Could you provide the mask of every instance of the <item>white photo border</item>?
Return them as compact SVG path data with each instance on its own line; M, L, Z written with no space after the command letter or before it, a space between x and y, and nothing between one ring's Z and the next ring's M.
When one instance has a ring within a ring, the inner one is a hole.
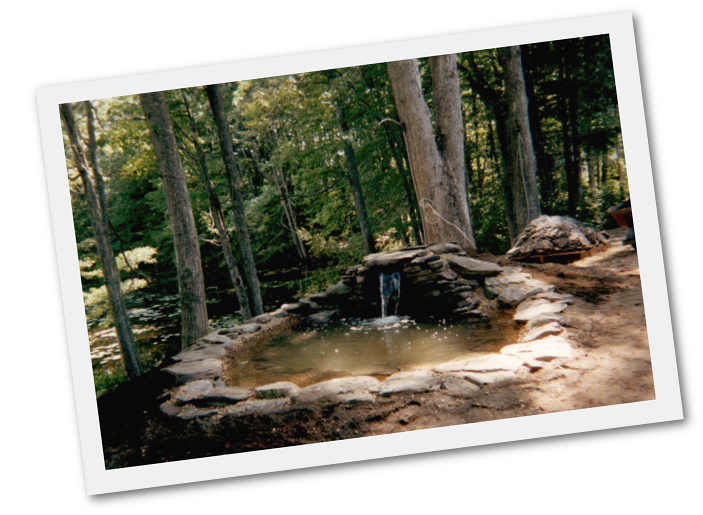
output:
M682 419L683 415L649 151L632 19L631 13L615 14L320 52L46 87L38 90L37 97L52 215L87 490L90 495L334 464L637 425ZM657 400L393 434L111 470L105 468L84 309L58 105L64 103L197 86L406 59L609 33L611 45L629 183L637 226L638 254L656 396Z

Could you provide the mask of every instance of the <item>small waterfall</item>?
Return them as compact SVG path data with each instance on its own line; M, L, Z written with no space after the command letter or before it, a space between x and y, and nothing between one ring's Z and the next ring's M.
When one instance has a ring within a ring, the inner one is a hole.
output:
M400 293L401 275L399 271L387 274L382 272L379 273L380 294L381 298L382 318L387 318L387 308L394 293L396 293L395 316L397 315L400 297Z

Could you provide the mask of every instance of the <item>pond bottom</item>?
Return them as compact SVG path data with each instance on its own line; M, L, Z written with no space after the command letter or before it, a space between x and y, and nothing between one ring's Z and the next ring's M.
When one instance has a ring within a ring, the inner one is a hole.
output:
M498 351L502 346L516 342L517 331L511 318L502 318L470 324L416 324L410 320L388 317L383 320L378 319L298 331L293 330L257 346L241 357L238 362L229 366L226 375L229 384L240 386L255 387L280 381L290 381L301 387L336 377L366 375L380 378L400 371L432 366L473 354L483 354Z

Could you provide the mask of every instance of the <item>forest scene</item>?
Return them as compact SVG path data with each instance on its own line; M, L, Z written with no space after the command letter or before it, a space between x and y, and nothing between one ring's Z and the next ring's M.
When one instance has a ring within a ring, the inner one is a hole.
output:
M106 467L115 468L654 399L654 391L609 36L601 35L80 102L60 106L77 248Z

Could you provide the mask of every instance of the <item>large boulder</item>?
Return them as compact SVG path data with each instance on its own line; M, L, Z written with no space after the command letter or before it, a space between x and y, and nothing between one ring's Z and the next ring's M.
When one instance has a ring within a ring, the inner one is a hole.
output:
M596 246L607 242L607 238L593 227L568 216L548 216L544 215L532 220L517 238L513 246L507 253L507 257L516 260L527 260L534 258L569 253L577 253L589 250Z
M463 276L476 277L485 277L497 275L503 270L499 265L465 256L461 256L450 254L446 254L442 256L448 263L452 270Z

